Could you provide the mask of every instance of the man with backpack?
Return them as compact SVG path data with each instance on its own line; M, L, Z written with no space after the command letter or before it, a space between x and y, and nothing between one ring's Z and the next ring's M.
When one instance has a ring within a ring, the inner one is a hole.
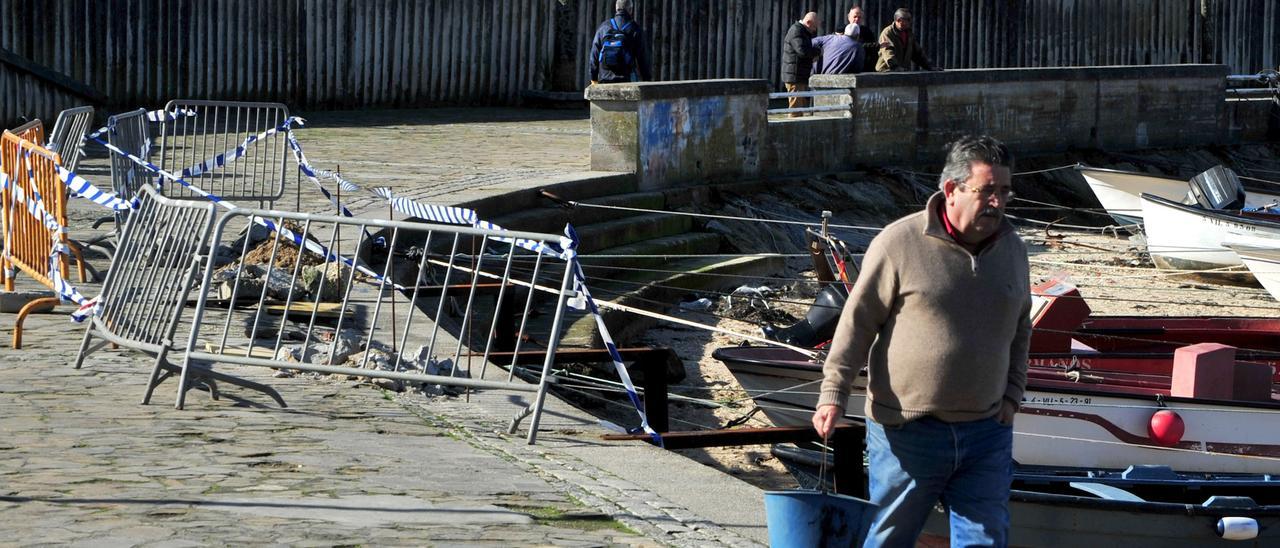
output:
M632 17L633 0L615 0L616 14L598 27L593 40L589 63L591 83L615 83L632 81L632 74L636 72L639 81L651 81L651 70L645 49L643 33L639 25Z

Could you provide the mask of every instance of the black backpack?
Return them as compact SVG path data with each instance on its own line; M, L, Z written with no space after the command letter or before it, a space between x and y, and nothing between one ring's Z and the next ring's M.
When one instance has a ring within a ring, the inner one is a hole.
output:
M616 24L616 18L610 18L610 26L603 35L597 62L605 68L618 75L626 75L631 72L633 60L630 52L625 45L626 32L632 25L631 21L620 27Z

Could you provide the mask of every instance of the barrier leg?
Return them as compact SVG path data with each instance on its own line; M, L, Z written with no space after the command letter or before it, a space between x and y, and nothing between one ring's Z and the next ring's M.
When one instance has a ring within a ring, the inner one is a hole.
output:
M165 361L166 351L162 350L156 357L153 367L148 379L147 386L144 396L141 402L142 405L148 405L155 388L169 376L171 367ZM162 376L162 370L166 371Z
M22 345L22 326L27 315L39 308L47 306L51 308L60 302L59 298L51 297L42 297L29 302L20 310L16 318L14 332L12 340L12 348L16 349L20 349Z
M91 319L88 326L87 325L85 331L74 365L74 369L80 369L86 359L92 336L93 324Z
M85 264L80 246L75 242L68 240L67 242L67 246L76 260L78 275L78 279L80 283L86 283L86 275Z

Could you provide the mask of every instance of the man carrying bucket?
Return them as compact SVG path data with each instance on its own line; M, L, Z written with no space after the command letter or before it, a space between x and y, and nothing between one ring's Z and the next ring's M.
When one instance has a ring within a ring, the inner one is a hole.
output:
M949 511L952 546L1006 546L1009 524L1008 501L1012 471L1012 424L1025 388L1030 326L1029 268L1026 247L1002 212L1013 195L1011 183L1012 156L1001 142L986 136L961 138L950 146L937 193L930 197L924 210L890 224L869 244L857 282L842 313L824 369L824 377L813 425L825 438L842 414L857 374L865 365L868 377L866 405L870 500L880 507L864 546L914 546L931 509L940 501Z

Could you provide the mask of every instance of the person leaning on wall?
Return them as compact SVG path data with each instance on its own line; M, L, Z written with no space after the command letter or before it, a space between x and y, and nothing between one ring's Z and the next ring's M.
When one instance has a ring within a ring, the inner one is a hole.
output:
M813 68L814 60L818 53L818 48L814 47L812 42L820 27L820 20L816 12L808 12L803 18L792 25L785 34L782 56L782 81L787 92L801 92L809 90L808 80ZM811 97L788 97L788 108L804 108L811 105ZM800 117L802 113L791 113L790 117Z
M879 59L876 65L876 72L882 72L920 70L941 70L935 68L917 41L913 32L911 12L905 8L900 8L894 12L894 22L883 29L879 36Z

